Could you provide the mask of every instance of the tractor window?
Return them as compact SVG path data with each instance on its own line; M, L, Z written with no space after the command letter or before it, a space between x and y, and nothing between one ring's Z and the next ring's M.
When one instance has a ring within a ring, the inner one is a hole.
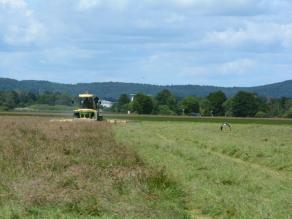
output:
M93 109L94 107L94 106L92 98L82 98L80 101L80 107L84 109Z

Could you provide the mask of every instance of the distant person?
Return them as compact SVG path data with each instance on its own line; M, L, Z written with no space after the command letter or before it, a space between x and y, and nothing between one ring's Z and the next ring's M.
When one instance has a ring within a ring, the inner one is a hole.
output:
M226 129L228 127L231 132L231 125L229 123L225 122L220 126L220 130L223 131L225 127Z

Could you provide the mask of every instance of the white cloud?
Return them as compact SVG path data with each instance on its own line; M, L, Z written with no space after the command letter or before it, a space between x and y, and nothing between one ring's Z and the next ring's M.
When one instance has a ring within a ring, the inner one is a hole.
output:
M101 5L102 4L102 0L79 0L78 5L78 9L81 10L81 11L90 9Z
M5 20L5 22L0 22L0 27L2 30L0 33L0 38L1 36L3 41L9 44L15 45L22 44L31 43L38 39L44 32L44 26L35 18L34 13L28 6L24 0L0 0L0 19Z
M235 60L228 62L226 62L220 65L219 68L219 73L223 74L224 75L232 74L233 75L239 75L243 74L250 73L249 71L253 66L254 68L255 63L253 60L247 59L237 59L239 60Z
M198 66L185 66L187 67L183 67L181 71L179 73L180 76L183 77L187 78L189 77L193 78L191 77L199 77L206 76L211 73L209 71L206 67Z
M71 61L76 62L80 62L85 60L89 60L101 55L105 55L109 54L109 50L102 50L98 51L94 50L84 49L73 46L69 47L67 47L57 48L59 47L51 48L42 51L40 55L43 57L42 62L45 63L50 63L54 64L59 63L67 63Z
M292 23L285 24L269 23L247 23L245 27L237 29L232 28L222 31L215 31L207 34L204 40L206 44L209 43L226 46L236 47L248 44L267 45L279 44L284 47L290 47L292 42Z
M257 84L264 83L264 77L278 77L275 73L284 75L291 78L291 61L288 57L292 50L292 43L291 0L159 0L51 0L47 1L29 0L0 0L0 52L11 54L0 58L0 73L5 74L9 77L10 72L18 72L19 77L30 72L42 72L44 78L52 80L61 80L58 71L68 75L75 71L76 75L72 80L80 81L80 75L98 70L99 72L95 79L89 78L88 80L101 80L111 73L110 77L117 80L140 82L145 80L154 83L162 84L169 83L198 83L203 81L207 84L213 83L235 85L252 82ZM256 82L257 78L250 75L261 75L261 81ZM280 65L287 65L284 70L279 68ZM230 76L236 74L234 78Z
M31 43L38 39L39 37L42 33L44 29L43 28L42 24L35 20L30 20L26 23L28 24L20 25L9 25L7 28L8 31L7 32L4 36L4 41L9 44L20 44Z
M243 15L241 14L246 14L263 13L263 7L268 7L268 4L264 3L263 5L264 0L259 1L247 0L220 0L222 1L214 0L159 0L161 1L153 0L144 0L149 4L167 7L171 7L175 9L184 10L190 10L194 13L199 14L234 14L234 15L238 14ZM270 10L270 5L269 8Z
M27 6L25 1L23 0L0 0L0 6L4 7L13 8L26 8L26 6Z
M261 13L266 13L271 11L278 12L282 9L286 7L291 7L291 3L287 0L260 0L256 1L252 0L220 0L222 1L214 0L138 0L140 1L134 0L59 0L59 2L62 2L70 7L72 3L74 8L81 11L85 11L90 9L99 8L106 8L122 10L129 8L134 11L138 9L138 8L144 10L156 8L163 10L167 9L180 10L192 11L192 13L205 14L203 13L213 14L211 13L221 14L228 13L236 12L232 14L236 16L238 12L240 16L244 14L252 14L256 12ZM53 2L57 0L55 0L49 0ZM10 1L8 0L0 0L3 1ZM17 1L24 1L22 0L14 0Z
M80 11L85 11L90 9L102 7L106 7L115 10L125 10L127 7L129 3L129 0L79 0L78 4L77 5L77 9Z

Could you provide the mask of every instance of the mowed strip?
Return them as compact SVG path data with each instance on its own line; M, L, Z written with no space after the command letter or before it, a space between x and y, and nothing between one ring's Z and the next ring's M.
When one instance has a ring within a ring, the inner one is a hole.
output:
M189 206L198 217L203 214L216 218L220 217L233 218L289 218L292 214L292 182L291 177L292 141L290 137L291 126L238 125L233 125L231 132L220 132L218 124L212 124L165 122L141 122L122 127L117 127L117 136L132 147L152 165L165 166L168 174L180 183L185 189L189 195Z
M105 122L70 122L54 120L44 118L22 117L0 117L0 205L0 218L188 218L183 201L184 197L183 192L177 188L176 184L167 178L163 169L150 168L135 152L116 141L113 135L111 125Z
M217 152L205 146L203 149L205 152L219 157L226 160L229 160L238 164L247 166L249 168L255 169L267 174L273 176L281 178L285 178L292 179L291 174L290 172L286 172L284 173L280 171L274 170L268 167L246 161L239 158L234 157L227 155L223 153ZM157 136L170 144L177 144L178 142L161 134L157 132Z

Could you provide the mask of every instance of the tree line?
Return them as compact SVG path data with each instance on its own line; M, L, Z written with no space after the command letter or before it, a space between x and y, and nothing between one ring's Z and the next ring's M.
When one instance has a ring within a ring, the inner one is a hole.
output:
M25 107L37 104L59 105L72 105L72 98L70 95L58 92L49 92L39 93L20 91L0 91L0 110L5 111L11 110L18 107Z
M292 99L284 97L278 99L262 97L250 92L240 91L232 97L227 97L224 92L220 91L212 92L206 97L187 96L182 98L174 95L167 89L163 89L154 96L150 96L143 93L137 93L134 97L132 102L127 94L121 94L117 101L109 111L120 113L127 113L129 110L131 113L144 114L167 115L220 116L251 117L287 117L292 118ZM12 110L19 107L27 107L35 104L62 105L72 106L72 100L76 97L60 92L48 92L38 93L22 91L0 91L0 110Z
M223 91L210 92L208 96L204 98L192 96L187 96L183 98L175 97L169 90L165 89L153 96L150 96L143 93L139 93L135 95L132 102L127 94L122 94L111 109L114 112L122 113L133 112L139 114L175 115L212 116L223 116L246 117L287 117L292 118L292 100L285 97L278 99L276 99L261 97L254 93L242 91L239 91L235 96L228 98Z

